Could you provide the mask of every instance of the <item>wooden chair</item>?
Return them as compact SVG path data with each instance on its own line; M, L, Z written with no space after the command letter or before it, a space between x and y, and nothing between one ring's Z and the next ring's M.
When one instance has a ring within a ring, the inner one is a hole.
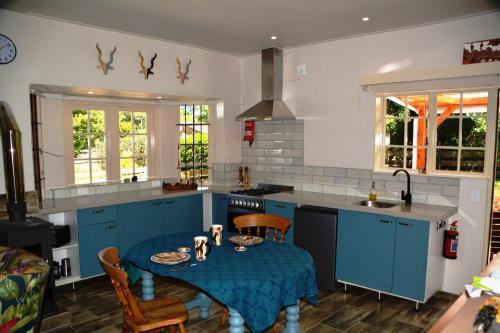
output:
M252 228L256 230L256 235L260 235L260 228L263 227L265 228L265 238L269 239L270 229L274 229L272 237L272 241L284 241L284 236L289 228L291 223L289 219L277 215L269 214L249 214L236 217L233 221L240 234L242 234L242 230L246 228L246 234L251 235L252 233Z
M270 235L270 229L273 229L272 240L281 242L284 241L284 236L291 224L289 219L273 214L249 214L236 217L233 221L240 234L246 229L246 235L252 235L252 228L256 233L256 235L260 235L261 228L265 228L265 238L268 239ZM221 321L221 325L224 326L228 316L228 311L225 307ZM276 322L273 327L273 332L277 332L278 326Z
M103 268L110 278L115 291L123 309L124 322L122 330L123 333L134 332L132 333L146 332L159 333L168 328L171 333L176 333L176 325L181 333L185 333L185 329L183 323L187 321L188 317L187 311L183 303L176 296L166 296L158 297L150 301L143 301L136 299L129 288L128 275L125 271L121 269L120 260L117 249L110 247L100 251L98 255L99 260Z

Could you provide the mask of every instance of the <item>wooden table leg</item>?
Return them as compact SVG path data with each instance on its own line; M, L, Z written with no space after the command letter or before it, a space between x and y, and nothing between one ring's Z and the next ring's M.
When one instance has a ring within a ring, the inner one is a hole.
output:
M297 300L297 304L295 305L290 306L286 307L286 322L285 327L283 331L283 333L301 333L301 332L299 324L299 314L300 310L299 305L299 300Z
M229 333L243 333L244 331L244 320L239 313L235 309L228 307L229 319L228 318L229 328Z
M153 278L153 274L147 271L145 271L141 270L141 276L142 294L142 298L146 301L153 300L155 297L154 292L155 294Z

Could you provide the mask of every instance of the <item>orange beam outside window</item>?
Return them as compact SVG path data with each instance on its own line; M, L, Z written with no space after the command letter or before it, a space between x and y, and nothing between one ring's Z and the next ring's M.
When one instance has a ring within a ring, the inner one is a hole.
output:
M443 118L450 115L455 111L455 110L459 108L459 105L450 105L439 115L436 124L438 128L447 118Z
M426 109L424 104L420 104L418 108L418 116L419 114L418 122L418 127L417 146L426 146L427 128L426 124L425 111ZM425 168L426 164L426 148L417 148L417 169L421 169Z

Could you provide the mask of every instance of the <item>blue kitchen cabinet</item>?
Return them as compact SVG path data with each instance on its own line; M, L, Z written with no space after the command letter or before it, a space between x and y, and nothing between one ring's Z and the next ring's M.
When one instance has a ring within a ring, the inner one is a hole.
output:
M163 233L163 220L164 200L152 200L154 201L137 202L119 205L117 209L118 219L120 228L119 239L120 248L119 249L121 254L125 255L131 246L143 240L162 235Z
M228 204L228 197L226 194L212 193L212 224L222 224L224 229L227 230L227 222L228 216L227 212Z
M165 200L165 206L163 224L163 230L165 234L171 234L181 232L201 232L203 229L203 199L202 194L193 195L173 198Z
M397 217L395 247L394 268L392 293L412 299L424 301L426 285L429 233L429 221L400 218Z
M336 276L338 280L349 283L391 293L393 278L394 248L396 233L396 218L391 216L382 215L351 211L339 210L337 235Z
M298 206L296 203L286 202L271 200L265 200L265 214L273 214L281 216L289 219L291 223L290 227L285 235L285 242L291 244L293 243L294 221L294 209Z
M116 206L108 206L77 210L79 250L80 270L80 275L83 278L104 273L97 258L99 251L107 247L119 247L118 234L117 211Z
M118 223L114 221L104 222L91 225L82 226L78 228L79 238L79 244L80 276L83 278L89 277L104 273L98 259L98 253L103 249L109 247L119 247L119 238L118 240L119 230Z

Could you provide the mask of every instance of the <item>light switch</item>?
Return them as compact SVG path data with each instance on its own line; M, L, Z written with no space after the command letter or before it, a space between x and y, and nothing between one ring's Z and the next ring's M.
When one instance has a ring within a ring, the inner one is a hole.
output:
M480 191L479 189L475 189L471 191L471 201L475 203L479 202L480 200Z
M302 64L297 66L297 75L300 76L305 76L307 73L307 69L305 64Z

